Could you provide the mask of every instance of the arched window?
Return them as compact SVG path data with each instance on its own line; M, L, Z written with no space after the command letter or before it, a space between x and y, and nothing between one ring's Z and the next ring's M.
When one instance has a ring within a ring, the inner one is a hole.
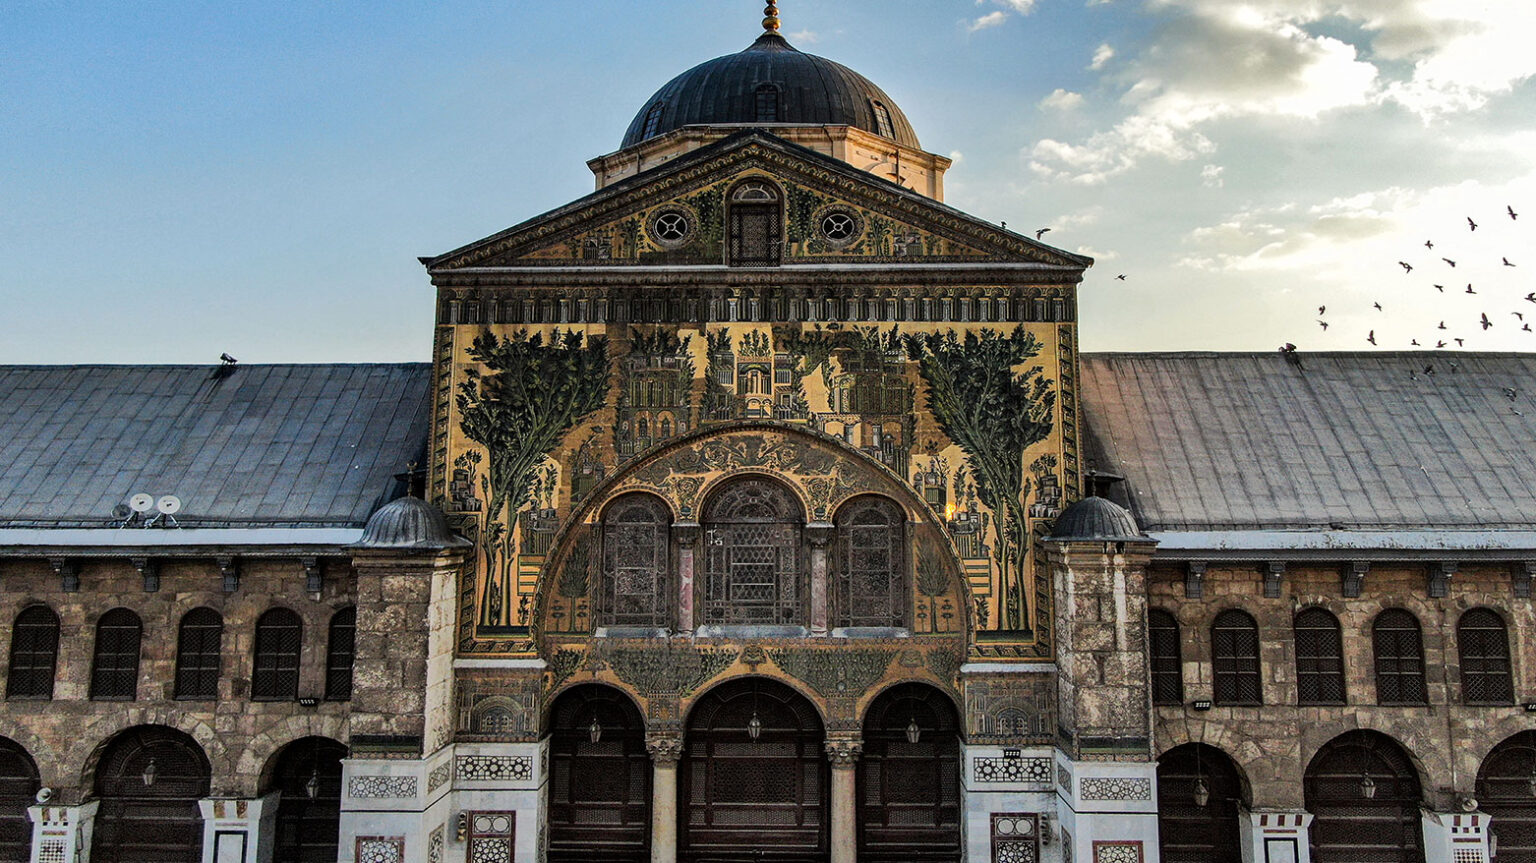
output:
M1165 705L1181 705L1183 700L1180 628L1176 618L1166 610L1154 609L1148 612L1152 696L1154 704Z
M875 121L877 135L884 137L894 139L895 135L889 109L881 101L871 100L871 106Z
M865 495L840 508L836 515L836 578L833 610L837 627L901 627L907 625L908 592L905 553L905 518L900 508L887 498Z
M762 84L755 89L755 108L756 122L763 123L775 123L780 122L780 92L777 86L770 84Z
M135 700L142 628L140 619L134 612L118 607L102 615L97 624L95 651L89 697L98 700Z
M729 263L733 266L778 266L782 255L782 222L779 191L769 183L758 181L747 181L737 186L730 196L730 218Z
M1293 619L1297 670L1298 703L1302 705L1329 705L1344 704L1346 700L1340 626L1333 614L1321 608L1313 607L1300 611Z
M1420 704L1427 703L1421 633L1418 621L1411 613L1401 609L1388 609L1378 615L1373 626L1373 641L1375 658L1378 704Z
M300 654L302 642L302 624L297 614L288 609L276 608L264 613L256 622L255 649L251 687L251 698L258 700L280 700L296 698L298 691Z
M217 697L221 668L221 646L223 623L221 615L211 608L202 607L190 611L182 618L179 630L174 698L188 700L213 699Z
M327 651L327 670L325 698L332 701L349 701L352 694L355 651L356 607L348 607L337 611L332 617L329 624Z
M1217 704L1230 705L1257 705L1261 703L1261 681L1258 630L1254 619L1244 611L1228 610L1217 616L1212 627L1212 645L1214 688L1214 699Z
M804 556L801 546L802 509L790 493L775 481L754 477L731 481L712 497L704 508L705 557L700 606L703 624L805 625L804 602L806 591L801 581Z
M1459 620L1457 630L1463 702L1469 704L1507 705L1513 702L1509 644L1505 622L1499 614L1487 608L1476 608L1466 612Z
M59 639L59 619L51 609L44 605L33 605L23 610L16 618L13 629L6 692L6 698L50 698L53 690Z
M665 103L658 102L649 109L644 120L641 138L646 139L653 137L659 132Z
M605 626L665 627L671 623L672 600L669 529L672 514L663 502L645 493L621 496L606 508L602 519L603 569L597 624Z

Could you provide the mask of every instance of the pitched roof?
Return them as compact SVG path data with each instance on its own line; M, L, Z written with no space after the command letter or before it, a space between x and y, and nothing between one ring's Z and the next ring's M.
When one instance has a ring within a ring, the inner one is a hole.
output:
M218 370L205 366L0 366L0 527L109 527L114 508L136 493L179 496L185 507L175 518L188 527L361 527L377 507L397 494L395 475L422 460L428 432L428 364L373 364L365 365L240 365Z
M1441 528L1510 530L1536 526L1536 354L1420 353L1295 353L1295 364L1279 353L1111 353L1082 355L1082 396L1086 465L1127 477L1111 496L1126 503L1146 531Z

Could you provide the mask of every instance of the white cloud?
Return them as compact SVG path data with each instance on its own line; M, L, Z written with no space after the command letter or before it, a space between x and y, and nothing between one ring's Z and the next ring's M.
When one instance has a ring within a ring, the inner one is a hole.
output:
M1203 185L1210 188L1219 188L1223 187L1225 182L1223 176L1225 169L1223 166L1208 164L1202 167L1201 174Z
M818 32L806 29L789 34L788 38L792 43L815 44L821 40Z
M1080 106L1084 100L1081 94L1058 88L1039 102L1037 106L1043 109L1071 110Z
M1008 13L1003 11L996 11L980 17L969 23L968 30L973 33L1000 25L1006 21L1008 17Z
M1095 51L1089 66L1089 70L1098 71L1102 70L1116 54L1115 49L1106 43L1100 45Z
M1030 13L1035 5L1036 0L994 0L1000 5L1010 8L1014 11L1022 15L1026 15Z

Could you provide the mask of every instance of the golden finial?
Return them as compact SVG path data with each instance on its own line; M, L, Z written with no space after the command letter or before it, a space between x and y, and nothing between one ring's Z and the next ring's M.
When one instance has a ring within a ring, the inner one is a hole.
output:
M763 27L766 32L775 33L780 30L780 24L779 11L777 5L776 0L768 0L767 6L764 11Z

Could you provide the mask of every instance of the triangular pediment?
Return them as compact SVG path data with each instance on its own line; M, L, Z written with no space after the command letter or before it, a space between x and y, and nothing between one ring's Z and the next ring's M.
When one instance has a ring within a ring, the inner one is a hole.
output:
M1080 270L1093 262L1005 230L840 161L753 129L697 150L487 238L423 262L431 270L573 266L716 265L724 263L726 197L743 182L769 180L784 194L784 264L860 264L1029 263Z

